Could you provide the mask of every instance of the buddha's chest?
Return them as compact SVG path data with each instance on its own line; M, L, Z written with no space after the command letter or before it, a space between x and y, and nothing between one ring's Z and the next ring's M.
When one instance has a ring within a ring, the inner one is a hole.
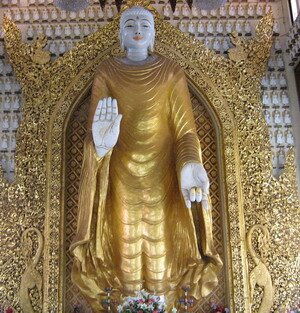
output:
M110 82L110 92L113 98L117 99L118 102L119 112L124 115L123 118L131 118L134 116L142 119L157 115L163 116L169 113L169 105L170 85L164 77L161 77L156 81L142 75L139 78L135 76L129 76L128 79L120 79L123 77L118 77L114 80Z

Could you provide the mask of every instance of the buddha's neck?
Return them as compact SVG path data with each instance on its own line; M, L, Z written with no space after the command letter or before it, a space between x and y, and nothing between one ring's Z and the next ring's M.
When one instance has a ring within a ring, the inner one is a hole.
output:
M138 49L128 48L126 51L126 56L129 60L134 61L142 61L147 59L148 57L148 49Z

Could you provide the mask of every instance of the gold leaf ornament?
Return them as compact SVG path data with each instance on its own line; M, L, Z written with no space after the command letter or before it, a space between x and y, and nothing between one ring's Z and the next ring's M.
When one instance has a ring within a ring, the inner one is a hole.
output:
M237 47L233 48L230 48L228 51L228 55L230 59L231 60L238 63L239 62L241 62L247 59L249 52L247 52L244 48L244 40L238 37L238 33L235 31L230 34L230 35L231 42Z
M49 51L45 51L42 49L46 46L47 42L47 39L45 35L41 33L35 41L32 46L32 54L31 58L34 63L42 65L47 64L50 60L50 53Z

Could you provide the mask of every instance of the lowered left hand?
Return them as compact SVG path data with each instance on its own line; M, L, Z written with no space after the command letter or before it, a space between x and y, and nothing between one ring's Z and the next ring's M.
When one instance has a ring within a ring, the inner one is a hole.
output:
M205 210L209 210L209 203L208 199L209 191L209 182L206 170L205 169L202 164L198 163L186 163L182 169L180 175L180 186L183 197L187 208L191 208L191 202L201 202L202 206Z

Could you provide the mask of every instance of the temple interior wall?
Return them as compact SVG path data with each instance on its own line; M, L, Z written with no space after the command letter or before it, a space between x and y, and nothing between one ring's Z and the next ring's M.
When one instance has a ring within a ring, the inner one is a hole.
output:
M261 87L262 111L269 129L269 138L273 155L273 172L276 177L282 172L289 148L295 148L297 158L298 174L300 169L300 120L299 103L294 75L294 69L299 60L300 52L300 44L295 39L298 32L298 27L292 27L287 0L273 1L228 1L225 6L215 11L198 11L194 8L190 9L184 1L178 1L174 14L166 0L155 0L154 5L160 13L162 17L188 35L202 42L217 53L227 57L227 50L232 47L228 34L234 31L246 38L250 38L255 35L255 27L261 17L271 9L275 16L274 33L274 43ZM31 43L41 31L48 37L48 43L45 49L50 50L52 61L64 54L85 37L95 32L111 20L117 13L116 5L110 0L102 9L98 1L94 0L88 9L75 13L62 11L55 7L52 0L0 0L0 25L4 14L14 20L22 32L23 40ZM0 163L7 178L13 182L15 169L16 135L22 119L22 108L24 101L21 87L17 81L4 47L3 34L0 26ZM228 298L226 287L226 275L222 273L220 286L213 297L221 303ZM213 218L218 221L214 223L216 237L218 241L218 249L222 252L223 235L221 231L220 212L215 210ZM78 300L78 293L69 283L66 295L66 305L73 306ZM66 233L75 234L76 222L73 211L66 220ZM71 282L67 272L71 262L71 257L66 257L66 283ZM209 309L207 302L201 306L201 312L205 312ZM77 197L70 193L69 198L73 200ZM79 176L79 170L77 165L74 171ZM199 129L204 126L200 123ZM201 138L205 138L202 133ZM70 235L67 240L71 239Z
M287 0L277 1L228 1L226 5L217 10L210 11L190 9L185 1L178 1L174 14L166 0L156 0L152 2L164 19L168 20L175 26L196 39L201 41L211 49L226 57L228 50L231 46L228 34L235 30L240 36L250 37L255 34L255 26L260 18L272 8L275 19L274 28L274 42L266 73L262 80L262 109L269 128L270 140L273 156L273 169L274 175L279 175L283 168L289 149L295 146L299 173L300 161L300 119L299 106L293 70L295 66L291 61L291 53L287 51L290 37L289 32L292 24ZM79 41L107 23L117 14L117 8L113 1L109 0L102 10L97 0L91 0L91 4L87 9L76 13L63 11L54 6L53 0L1 0L0 5L0 22L5 14L16 22L18 26L22 31L23 39L30 42L41 32L45 33L48 38L46 49L50 50L53 60L67 52ZM22 118L22 93L6 54L3 39L3 30L0 34L0 162L7 178L13 181L15 165L14 158L16 146L16 133Z

